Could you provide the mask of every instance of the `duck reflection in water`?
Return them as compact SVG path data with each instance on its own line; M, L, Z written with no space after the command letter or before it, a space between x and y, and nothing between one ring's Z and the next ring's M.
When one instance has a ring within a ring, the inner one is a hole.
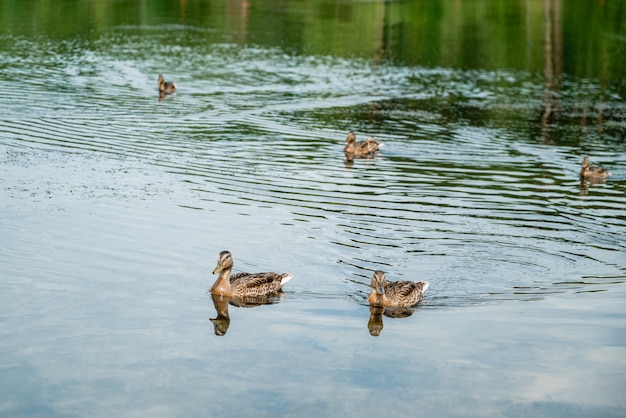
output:
M356 134L352 131L350 131L347 136L344 151L346 158L345 162L347 166L352 166L355 158L366 159L373 159L379 153L379 149L384 145L373 138L370 138L364 141L356 141Z
M230 298L226 296L221 295L211 294L214 306L217 313L217 318L210 318L210 320L214 326L214 331L215 335L221 336L225 335L230 325L230 319L228 309Z
M344 161L346 168L353 168L355 159L368 159L372 160L376 158L376 155L374 154L356 157L352 154L347 154L346 152L345 157L346 157Z
M602 185L606 183L606 178L585 178L581 177L579 185L580 196L587 196L590 188L597 186Z
M408 308L387 308L380 306L370 306L370 315L367 326L369 331L372 336L379 336L382 331L384 326L383 321L383 315L392 318L405 318L410 316L413 314L413 310Z
M281 294L270 296L261 296L253 297L253 296L237 298L212 293L211 295L215 309L217 314L216 318L210 318L210 320L214 326L214 333L218 336L224 336L228 330L231 320L229 314L229 305L244 308L248 308L277 303L281 300Z

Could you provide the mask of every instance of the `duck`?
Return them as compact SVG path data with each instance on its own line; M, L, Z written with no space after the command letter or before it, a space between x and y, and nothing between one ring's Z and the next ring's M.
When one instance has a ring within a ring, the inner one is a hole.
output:
M580 177L583 178L592 178L599 179L608 178L611 174L609 171L601 167L595 166L591 166L589 158L586 155L581 162L581 166Z
M428 281L419 281L415 282L409 281L393 281L387 282L384 271L378 270L374 272L371 282L372 290L367 299L371 306L396 307L402 307L407 308L415 305L423 299L424 292L428 289L429 285Z
M217 265L213 271L213 274L220 274L211 288L211 293L235 298L258 297L268 295L276 294L282 291L282 287L293 278L293 274L289 273L283 273L281 274L272 272L256 273L248 273L244 272L231 275L233 264L232 254L228 251L222 251L219 255Z
M352 130L347 134L346 143L344 150L344 154L357 157L365 157L370 156L376 153L383 144L378 142L372 137L364 141L356 142L356 135Z
M163 76L159 74L158 78L159 92L162 94L170 94L175 92L176 90L176 84L173 82L167 82L165 81Z

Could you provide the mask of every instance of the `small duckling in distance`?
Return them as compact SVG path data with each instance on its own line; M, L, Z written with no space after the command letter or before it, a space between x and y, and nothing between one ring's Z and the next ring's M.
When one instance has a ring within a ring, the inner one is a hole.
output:
M344 153L351 156L362 157L372 155L380 150L379 149L383 144L377 142L374 138L370 138L364 141L357 142L355 133L352 131L350 131L347 136L346 140L346 144L344 148Z
M162 94L170 94L175 92L176 90L176 84L172 82L166 82L161 74L158 77L159 92Z
M601 167L595 166L591 166L589 158L585 156L580 164L582 168L580 172L580 177L587 178L594 178L598 179L607 178L612 174L605 169Z
M213 274L219 273L219 276L211 288L211 293L221 295L238 298L243 298L253 296L261 296L275 294L281 292L283 285L289 281L294 276L289 273L284 273L280 274L271 272L263 273L244 273L230 274L233 266L232 254L228 251L222 251L219 256L216 268L213 270Z
M423 298L424 293L428 288L430 284L426 281L417 281L419 282L403 281L387 282L384 271L378 270L374 272L371 282L372 290L367 299L372 306L397 307L410 307L420 302Z

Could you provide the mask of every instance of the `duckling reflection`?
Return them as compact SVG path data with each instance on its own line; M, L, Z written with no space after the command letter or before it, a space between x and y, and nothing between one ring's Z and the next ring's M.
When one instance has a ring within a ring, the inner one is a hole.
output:
M360 159L362 160L367 159L371 160L376 158L376 154L369 154L361 156L355 156L354 154L350 154L346 153L345 156L344 165L345 163L346 168L353 168L355 159Z
M380 306L370 306L370 315L367 326L369 331L372 336L379 336L382 331L384 326L383 319L383 315L391 318L405 318L410 316L413 314L413 310L406 308L387 308Z
M589 191L589 188L606 183L606 178L597 178L581 177L579 185L580 195L581 196L587 196Z
M228 330L231 322L229 314L229 305L244 308L248 308L277 303L280 299L282 295L262 296L250 296L238 298L211 293L212 300L217 314L216 318L210 318L210 320L214 326L214 333L218 336L224 336Z

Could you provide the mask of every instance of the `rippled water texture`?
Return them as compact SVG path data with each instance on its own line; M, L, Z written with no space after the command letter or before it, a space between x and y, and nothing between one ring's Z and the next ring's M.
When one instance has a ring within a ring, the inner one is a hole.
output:
M0 416L362 416L366 415L437 416L623 416L626 379L626 255L626 109L624 81L607 63L601 75L580 76L526 59L529 67L449 65L428 54L421 64L392 49L403 44L387 21L382 51L369 58L365 47L352 45L336 25L368 21L371 10L393 13L414 3L344 3L304 2L303 10L290 3L264 7L234 1L212 6L212 19L227 18L225 27L198 22L174 8L143 23L111 18L102 27L77 30L77 34L32 33L18 25L1 32L0 45L0 349ZM216 256L226 248L233 253L236 271L288 271L295 275L279 298L237 306L210 298ZM406 311L370 311L366 301L372 271L382 268L390 280L428 280L431 286L419 307ZM285 42L271 42L273 13L305 20L304 27L321 36L325 22L337 31L342 45L294 42L297 26L284 26ZM384 144L379 156L347 161L342 150L349 129L361 140L373 135ZM607 181L580 181L578 174L584 154L613 173ZM177 93L159 98L156 81L159 73L178 84ZM626 33L604 32L624 52ZM528 44L544 51L543 40L528 35ZM541 17L544 2L529 2ZM567 51L568 37L553 42Z

